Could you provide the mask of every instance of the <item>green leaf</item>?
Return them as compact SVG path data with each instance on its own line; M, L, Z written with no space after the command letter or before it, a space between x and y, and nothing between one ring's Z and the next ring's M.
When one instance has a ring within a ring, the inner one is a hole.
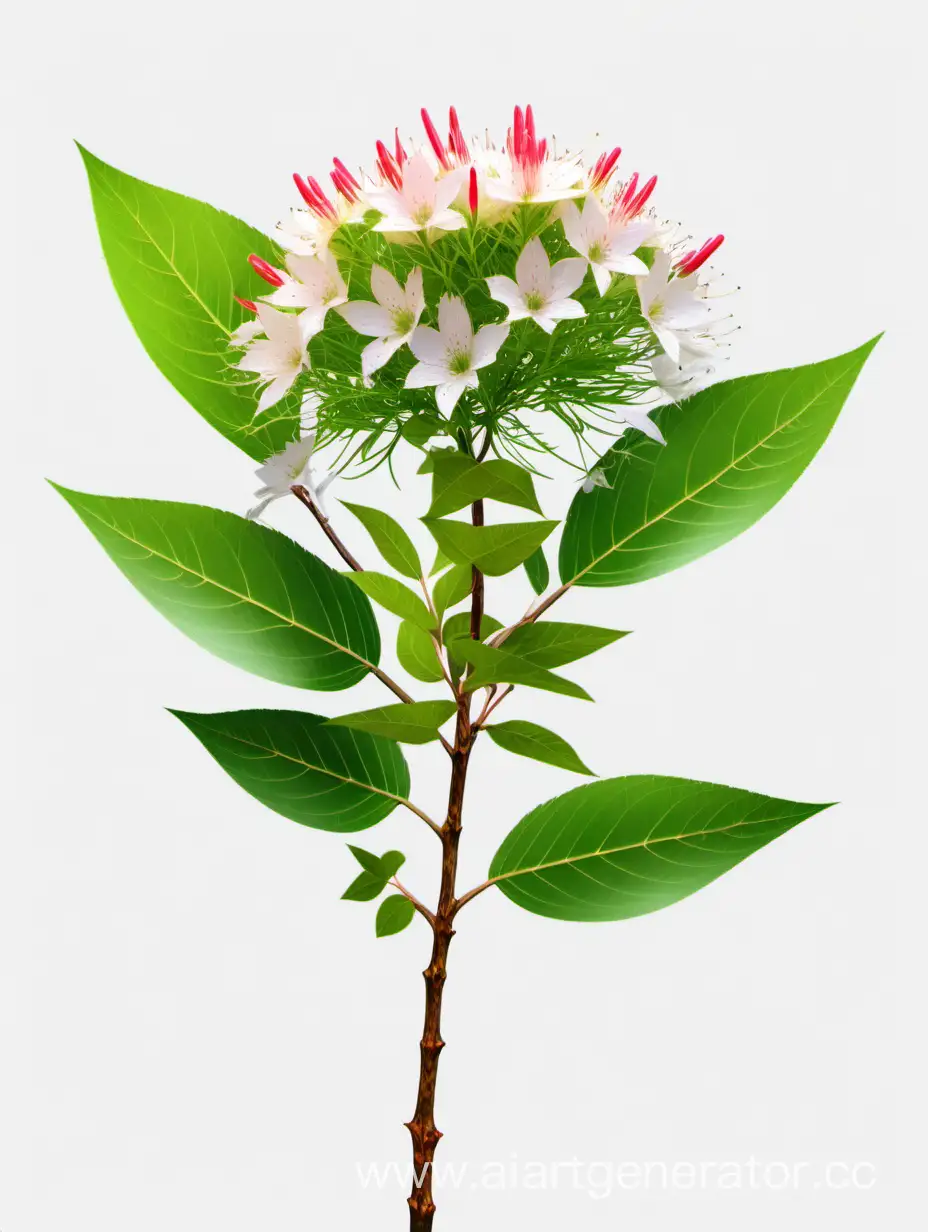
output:
M425 452L425 457L417 470L417 474L433 473L435 464L437 458L452 455L466 457L456 447L452 446L439 447L437 446Z
M376 937L384 937L401 932L411 923L416 910L411 902L403 895L392 895L385 899L378 910L376 918Z
M251 299L269 289L246 262L252 252L273 263L277 255L266 236L236 218L199 201L143 182L114 168L79 146L89 179L95 215L108 268L122 305L149 356L174 387L212 426L254 458L262 461L299 435L300 397L294 393L276 405L265 419L254 422L258 393L246 374L233 368L228 344L231 332L250 314L235 301L234 294Z
M231 777L260 802L289 819L317 829L346 833L368 828L383 819L408 797L410 781L406 762L398 745L373 735L330 727L323 716L293 711L257 709L208 714L170 711L190 730Z
M559 563L562 582L588 586L612 586L639 582L682 566L736 537L773 507L798 478L824 442L867 357L877 342L876 338L856 350L825 362L722 382L678 404L660 408L655 417L668 443L664 447L637 433L634 440L621 439L599 464L611 485L576 494L564 527Z
M405 620L410 620L426 631L437 627L436 618L431 614L423 601L403 583L388 575L366 570L362 572L352 572L345 575L353 584L381 606Z
M456 639L470 637L471 615L469 611L464 611L451 616L445 621L442 632L443 641L449 648ZM488 638L503 627L500 622L484 612L481 619L481 639ZM465 672L465 662L449 650L449 665L452 677L458 679Z
M330 719L329 725L349 728L381 736L404 743L420 744L438 739L438 728L456 712L457 707L452 700L436 700L383 706Z
M543 548L540 547L522 563L534 592L539 595L543 594L549 583L550 577L550 572L548 564Z
M365 871L382 876L388 879L393 876L405 862L405 857L402 853L392 850L387 852L381 857L355 845L348 844L348 848L358 862Z
M434 561L429 573L430 577L442 572L446 568L453 563L440 549L437 549Z
M487 725L484 729L495 743L507 751L567 770L587 775L595 774L581 760L571 746L557 734L537 724L523 720L511 720L502 723Z
M341 896L343 900L365 902L374 900L382 893L388 883L389 878L384 878L376 874L364 871L349 886Z
M579 787L538 806L518 823L495 854L489 876L506 896L529 911L553 918L582 921L618 920L642 915L675 903L712 882L754 852L829 805L792 802L726 786L664 776L642 775L609 779Z
M558 622L538 621L529 624L518 626L506 640L504 646L506 651L521 656L537 666L555 668L584 657L624 637L628 633L600 627Z
M442 680L443 676L432 637L419 626L410 621L403 621L399 627L397 638L397 656L400 663L407 672L416 679L425 682L436 682Z
M531 475L527 470L508 460L498 459L480 463L462 453L435 454L433 469L432 503L427 516L432 518L443 517L483 499L492 499L541 514Z
M349 849L361 865L364 871L351 884L342 896L344 900L361 901L371 901L381 894L388 883L396 874L405 861L403 854L397 851L388 851L381 857L349 843Z
M422 520L447 556L458 564L472 564L489 576L501 576L513 570L533 553L558 525L556 521L545 520L531 523L505 523L488 526L475 526L462 522L427 517Z
M503 683L528 686L586 700L592 700L589 694L580 686L503 649L498 649L468 638L458 638L448 646L449 653L473 665L476 670L466 679L465 688L467 692L494 683Z
M439 615L442 616L449 608L453 607L470 595L473 585L473 575L471 567L467 565L456 565L437 580L432 591L433 602Z
M87 495L52 484L70 504L128 579L169 621L203 647L235 665L280 683L327 691L348 688L378 664L381 640L369 601L340 574L282 534L230 513L191 504Z
M342 501L341 503L358 518L367 530L384 560L398 572L407 577L417 580L422 576L422 566L416 549L407 533L391 516L380 510Z

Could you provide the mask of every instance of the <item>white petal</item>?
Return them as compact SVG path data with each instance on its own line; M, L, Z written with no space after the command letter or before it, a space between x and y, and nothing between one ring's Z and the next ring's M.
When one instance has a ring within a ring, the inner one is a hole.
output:
M295 369L292 374L277 376L263 391L257 405L256 415L268 409L282 399L289 391L298 375L299 369Z
M518 309L524 307L524 297L516 282L507 276L495 275L487 278L486 280L491 298L503 304L511 309Z
M421 362L413 367L405 378L405 388L420 388L440 385L448 380L449 375L447 367Z
M636 411L624 406L622 413L626 421L632 426L660 444L667 444L658 426L651 421L646 411Z
M604 265L597 263L595 264L591 263L591 268L595 282L601 296L608 290L612 280L612 274Z
M528 314L542 330L548 334L552 334L558 321L554 318L547 309L542 309Z
M436 399L439 409L446 415L450 415L461 396L467 388L476 386L477 378L475 373L471 372L462 374L449 381L439 385L436 389Z
M407 232L414 232L422 230L422 225L414 220L410 216L403 214L390 214L378 221L371 230L378 232L394 232L398 233Z
M411 271L406 283L405 292L406 307L415 314L417 322L425 306L423 283L423 271L419 266Z
M323 329L327 307L313 307L307 309L294 318L298 322L304 345L313 337Z
M264 303L257 302L257 316L260 321L265 333L272 342L287 347L299 346L300 338L300 330L297 315L290 313L280 312Z
M475 369L486 366L494 361L499 350L505 341L509 333L509 327L505 324L491 324L481 328L474 339L472 349L472 364Z
M267 496L256 505L246 512L246 519L256 521L268 506L271 503L281 498L282 493L276 493Z
M630 254L610 254L603 264L611 271L638 277L648 274L648 266L639 258Z
M578 319L585 316L586 312L582 305L577 300L570 298L551 301L545 308L546 314L555 320L570 319Z
M410 216L417 214L420 208L427 206L434 212L436 196L436 187L434 173L427 160L421 152L415 152L403 168L402 196L406 209Z
M401 310L406 307L406 297L399 283L391 273L378 264L373 264L371 270L371 289L378 303L391 313ZM386 333L385 329L369 332ZM358 332L368 332L363 329Z
M469 351L473 340L473 330L468 312L463 300L455 296L443 295L439 303L438 316L442 341L447 349L453 351Z
M409 341L410 348L417 359L427 364L443 364L446 358L447 348L442 336L435 330L427 326L418 326L413 332Z
M263 328L260 321L256 319L249 319L242 322L230 335L229 342L230 348L245 346L254 339L256 335L262 332Z
M387 308L369 301L352 301L341 306L338 311L353 329L362 334L374 337L381 337L392 332L392 317Z
M574 250L586 256L588 249L579 209L573 201L565 201L560 210L564 231L568 242Z
M361 354L363 376L368 377L385 365L392 356L404 343L405 338L397 336L379 338L365 347Z
M661 345L667 354L675 363L679 363L680 357L680 345L679 340L673 331L662 326L656 325L652 322L650 322L652 329Z
M443 231L453 231L466 227L467 223L463 215L452 209L447 209L436 213L430 218L427 225L429 229Z
M446 174L439 179L434 190L434 209L437 214L446 210L458 194L463 181L469 173L469 168L458 168Z
M566 298L579 288L585 276L587 263L583 258L568 258L557 262L551 267L551 299L561 299Z
M520 290L525 294L536 294L545 299L549 298L551 287L551 270L550 263L540 238L535 235L523 249L516 263L516 279Z

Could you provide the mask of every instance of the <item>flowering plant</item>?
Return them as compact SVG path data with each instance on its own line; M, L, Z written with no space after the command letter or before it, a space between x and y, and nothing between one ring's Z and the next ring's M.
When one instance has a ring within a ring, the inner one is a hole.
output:
M724 237L693 244L654 209L656 179L620 175L618 147L588 163L537 134L532 108L516 108L504 144L466 140L453 108L446 141L423 110L424 141L377 143L374 168L355 173L335 158L328 192L314 176L293 176L302 203L266 237L227 213L134 179L83 151L107 263L126 311L153 360L200 414L260 463L256 504L243 516L194 505L61 492L131 582L176 626L220 657L276 682L323 691L344 690L372 673L391 693L390 704L331 717L284 709L177 715L231 777L266 806L305 826L343 834L369 828L400 806L438 840L441 890L431 905L399 880L405 855L349 846L361 870L342 897L379 904L376 935L394 935L418 917L431 936L418 1093L409 1126L415 1162L409 1225L420 1232L433 1226L432 1162L439 1139L434 1113L447 959L461 910L491 887L528 912L570 921L615 921L654 911L685 898L822 808L727 786L647 774L602 778L536 806L504 837L483 883L463 890L456 879L465 787L475 744L482 735L507 751L585 776L593 775L567 740L533 721L501 718L508 695L523 687L589 700L586 690L555 670L622 639L622 630L549 620L551 607L573 586L620 586L666 573L729 541L771 509L822 446L874 342L820 364L709 383L733 327L709 263ZM390 571L362 568L322 496L335 478L360 478L402 448L418 451L432 492L422 520L438 550L429 568L406 528L384 510L342 500ZM402 744L430 742L450 761L448 808L437 820L412 801ZM560 536L557 585L550 589L546 543L559 524L543 516L533 479L547 466L572 468L578 486ZM340 572L261 521L274 500L304 504L346 567ZM522 568L537 596L525 611L496 619L485 610L486 580ZM396 657L412 679L438 691L424 698L384 671L375 605L398 619ZM488 521L487 501L522 511L522 520Z

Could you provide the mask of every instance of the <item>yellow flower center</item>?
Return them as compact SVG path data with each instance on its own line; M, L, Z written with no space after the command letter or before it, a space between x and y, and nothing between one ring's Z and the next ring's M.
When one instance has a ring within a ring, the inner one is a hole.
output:
M471 357L469 351L459 350L450 355L448 361L448 366L449 372L453 375L462 375L470 370L471 366Z
M397 334L404 335L408 333L414 328L416 321L415 315L410 309L398 309L393 314L393 319L394 329Z

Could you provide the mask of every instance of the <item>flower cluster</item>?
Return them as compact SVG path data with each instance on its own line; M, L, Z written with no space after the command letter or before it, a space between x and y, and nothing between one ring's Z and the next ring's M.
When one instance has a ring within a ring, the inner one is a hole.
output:
M233 333L237 369L253 375L262 389L257 412L266 412L294 391L311 409L320 441L362 439L350 457L382 462L402 437L421 444L433 436L485 433L484 441L515 456L550 448L536 414L554 415L585 446L590 431L614 436L625 424L661 439L648 415L661 397L684 398L707 379L724 318L714 310L705 264L723 241L721 234L694 248L656 214L652 201L658 179L619 175L620 148L609 149L588 166L580 155L558 154L552 141L538 135L532 107L516 107L504 144L466 139L453 107L446 140L423 109L424 142L378 141L373 169L355 174L335 158L328 192L314 176L293 175L302 204L274 229L275 263L252 255L252 267L269 287L264 296L238 300L250 314Z

